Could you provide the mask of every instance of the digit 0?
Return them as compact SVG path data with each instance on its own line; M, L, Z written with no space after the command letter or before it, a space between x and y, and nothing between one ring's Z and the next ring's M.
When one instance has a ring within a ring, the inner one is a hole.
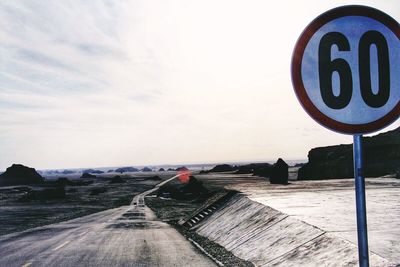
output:
M389 57L388 46L385 38L379 31L368 31L361 37L359 45L359 72L361 95L366 104L374 108L378 108L384 106L388 100L390 95L390 74ZM377 51L379 84L378 93L374 95L372 88L370 61L370 50L372 45L375 45Z

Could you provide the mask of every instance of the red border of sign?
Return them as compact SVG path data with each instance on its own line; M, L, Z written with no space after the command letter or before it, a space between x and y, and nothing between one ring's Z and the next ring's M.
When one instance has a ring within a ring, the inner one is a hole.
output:
M297 42L293 53L291 66L292 82L294 88L298 99L308 114L315 120L323 126L337 132L349 134L362 134L376 131L388 125L396 120L400 115L400 100L393 109L380 119L366 124L347 124L335 120L322 113L312 102L308 96L303 84L301 72L301 66L302 60L306 46L316 31L321 27L330 21L341 17L350 16L363 16L371 18L380 22L386 26L400 39L400 26L398 22L385 13L376 9L370 7L358 5L350 5L332 9L322 14L312 21L305 29L300 36Z

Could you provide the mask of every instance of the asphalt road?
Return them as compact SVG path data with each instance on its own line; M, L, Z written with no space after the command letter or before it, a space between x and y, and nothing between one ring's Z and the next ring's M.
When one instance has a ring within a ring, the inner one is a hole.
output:
M214 262L202 254L174 229L166 223L159 221L151 210L145 206L143 199L145 195L153 191L151 190L133 198L132 205L104 211L69 221L36 228L21 232L0 236L0 266L16 266L20 267L37 266L94 266L98 267L136 266L140 267L155 266L217 266Z

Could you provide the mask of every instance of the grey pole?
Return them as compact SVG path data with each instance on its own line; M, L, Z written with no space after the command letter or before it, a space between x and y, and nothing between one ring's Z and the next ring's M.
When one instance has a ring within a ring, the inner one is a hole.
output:
M365 183L363 175L362 143L362 135L353 135L353 144L354 166L355 187L356 195L356 203L357 225L358 241L359 263L359 267L368 267L369 265L368 243L367 228L366 206L365 187Z

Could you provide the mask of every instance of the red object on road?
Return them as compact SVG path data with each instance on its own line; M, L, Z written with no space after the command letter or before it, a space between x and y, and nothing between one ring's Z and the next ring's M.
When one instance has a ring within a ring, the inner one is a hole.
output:
M181 183L188 183L190 179L191 172L187 170L183 171L178 171L178 172L179 177L178 178Z

